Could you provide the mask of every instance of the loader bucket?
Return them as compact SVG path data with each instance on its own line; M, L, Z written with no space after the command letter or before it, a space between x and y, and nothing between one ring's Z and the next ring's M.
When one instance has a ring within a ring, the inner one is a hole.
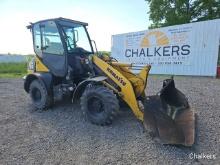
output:
M195 130L195 118L193 110L191 110L189 105L187 99L184 94L175 88L175 84L173 79L167 79L163 81L163 87L160 92L156 95L147 97L144 101L144 126L147 131L149 131L152 136L157 139L164 144L173 144L175 145L180 144L186 146L192 146L194 142Z

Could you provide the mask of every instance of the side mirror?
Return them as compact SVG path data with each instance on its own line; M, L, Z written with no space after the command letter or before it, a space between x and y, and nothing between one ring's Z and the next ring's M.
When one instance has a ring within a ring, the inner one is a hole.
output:
M78 42L79 40L78 35L78 31L76 30L74 30L74 34L75 42Z
M97 49L96 42L93 40L91 40L91 43L94 45L97 56L98 54L98 50Z

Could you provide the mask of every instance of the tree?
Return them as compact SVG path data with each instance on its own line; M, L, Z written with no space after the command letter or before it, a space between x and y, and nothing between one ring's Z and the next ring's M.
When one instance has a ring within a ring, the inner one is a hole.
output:
M167 26L180 24L200 21L213 19L220 18L220 0L146 0L149 4L150 10L149 12L150 16L150 20L152 20L153 24L151 24L149 28L154 28Z
M200 21L209 20L213 19L220 18L220 0L198 0L194 2L194 12L192 16L193 19L195 19L195 21Z

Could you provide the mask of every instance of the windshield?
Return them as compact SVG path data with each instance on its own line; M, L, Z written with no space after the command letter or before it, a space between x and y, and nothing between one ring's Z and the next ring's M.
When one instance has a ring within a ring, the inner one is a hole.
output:
M87 51L90 52L92 52L89 40L84 26L76 24L76 25L71 27L67 26L63 26L62 29L63 27L64 36L67 47L67 49L69 53L74 52L74 49L77 48L82 48Z

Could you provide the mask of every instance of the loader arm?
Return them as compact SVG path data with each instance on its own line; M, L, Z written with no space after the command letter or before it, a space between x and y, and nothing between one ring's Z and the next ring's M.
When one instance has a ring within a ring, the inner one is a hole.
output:
M150 66L143 67L142 71L137 75L134 74L127 68L130 67L129 64L118 63L108 62L103 60L97 56L94 55L92 59L94 64L105 73L108 77L110 79L120 87L120 92L119 90L120 95L124 101L128 104L135 115L139 120L143 121L144 114L139 105L137 99L138 96L144 95L144 90L146 86L146 84L148 73L150 69Z
M161 143L166 144L181 144L186 146L190 146L194 143L195 131L195 122L194 124L195 119L193 110L190 109L187 99L184 94L175 88L175 84L173 79L167 79L163 81L163 87L157 95L153 96L145 96L145 89L146 87L148 74L151 66L146 66L142 67L138 66L140 71L141 70L139 74L135 74L130 71L130 68L133 68L132 64L126 64L113 61L110 59L100 58L97 56L93 56L93 63L106 74L106 76L116 84L120 88L118 92L119 96L127 103L137 118L142 121L146 130L154 137L159 137ZM112 86L105 82L104 84L112 89Z

